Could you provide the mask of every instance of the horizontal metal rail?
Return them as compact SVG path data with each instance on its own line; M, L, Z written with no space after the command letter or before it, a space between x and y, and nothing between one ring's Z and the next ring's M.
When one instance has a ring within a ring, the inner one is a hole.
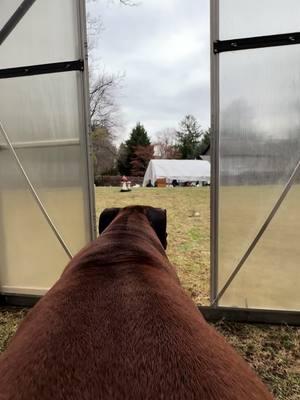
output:
M46 294L50 288L42 287L32 287L16 286L12 286L2 285L0 288L0 292L2 295L23 296L42 296Z
M4 79L29 76L45 74L57 73L73 71L84 71L84 60L76 60L74 61L68 61L52 63L35 65L17 67L2 69L0 69L0 79Z
M251 49L281 46L300 44L300 32L292 32L294 33L278 34L274 35L260 36L244 38L225 40L218 40L214 42L214 52L215 54L223 52L244 50Z
M61 139L49 140L35 141L17 142L13 142L12 145L15 149L32 148L56 147L64 146L68 146L79 145L81 140L73 138L75 139ZM0 144L0 150L6 150L10 147L6 144Z
M198 306L199 310L207 321L213 322L224 321L228 321L248 323L278 324L285 324L297 326L300 326L300 311L257 309L248 308L248 309L243 308L227 307L218 307Z

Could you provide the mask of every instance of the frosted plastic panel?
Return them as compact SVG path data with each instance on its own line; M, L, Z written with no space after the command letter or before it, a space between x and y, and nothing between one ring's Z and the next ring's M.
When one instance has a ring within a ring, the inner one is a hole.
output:
M21 4L22 0L1 0L0 5L0 31L6 23L16 10L19 6Z
M82 185L84 175L80 165L81 157L79 144L70 146L58 146L44 147L16 149L17 154L32 182L37 188L70 187L77 187ZM10 152L2 147L0 151L1 156L0 161L1 165L0 178L0 187L12 189L20 187L19 178L15 171L15 168L9 168L5 165L10 161Z
M246 37L276 34L294 32L299 32L300 4L299 0L257 0L253 1L247 0L220 0L220 39L224 40L228 39Z
M300 90L300 47L296 45L221 54L220 63L220 165L219 212L219 277L218 288L221 289L253 240L276 202L299 159L300 149ZM237 277L221 300L219 305L256 308L289 309L300 309L300 293L297 287L300 281L300 254L298 249L300 240L299 200L300 192L300 176L296 184L257 246Z
M78 0L37 0L32 6L13 31L0 47L0 68L4 68L47 63L78 59L80 56L80 51L78 29ZM12 9L13 7L7 5L10 2L1 0L0 5L0 16L3 10L7 15L7 8ZM12 3L17 3L13 0Z
M29 191L9 151L1 149L0 154L0 229L1 233L0 250L0 279L2 291L22 293L38 293L50 287L60 275L68 260L67 256L51 230ZM76 145L45 148L25 149L19 149L18 154L47 211L73 254L85 245L89 239L89 232L83 228L89 226L86 219L84 197L82 186L83 175L80 169L80 146Z
M70 72L66 73L54 74L0 80L0 117L10 135L11 141L18 142L41 140L68 139L79 138L80 134L80 116L82 112L79 81L80 77L80 72Z
M24 168L44 205L46 210L72 254L77 252L92 238L91 225L87 151L85 136L83 77L81 72L62 73L0 80L0 119L15 148ZM39 209L4 140L0 133L0 293L39 294L44 292L57 280L68 261L68 257ZM0 69L5 68L75 60L81 58L81 41L79 13L79 0L37 0L0 47ZM0 30L22 2L14 0L0 0Z

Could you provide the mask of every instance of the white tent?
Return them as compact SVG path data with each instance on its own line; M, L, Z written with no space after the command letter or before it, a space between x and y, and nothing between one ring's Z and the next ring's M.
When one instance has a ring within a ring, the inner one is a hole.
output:
M166 178L167 183L171 183L175 179L179 182L188 182L205 181L210 182L210 164L208 161L198 160L167 160L155 159L150 161L147 169L144 176L143 185L144 187L151 180L153 186L158 178Z

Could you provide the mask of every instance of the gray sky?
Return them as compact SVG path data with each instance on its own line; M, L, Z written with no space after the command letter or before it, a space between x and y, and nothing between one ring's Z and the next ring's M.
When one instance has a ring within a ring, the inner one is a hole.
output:
M97 59L107 73L124 73L125 77L122 85L122 89L117 92L117 101L120 106L124 128L118 131L118 141L126 139L137 121L141 121L152 138L159 131L165 128L177 128L179 121L187 114L193 114L204 128L209 126L210 111L209 88L209 0L141 0L137 7L120 6L117 0L113 3L105 0L91 2L89 7L91 12L101 16L103 28L95 53Z

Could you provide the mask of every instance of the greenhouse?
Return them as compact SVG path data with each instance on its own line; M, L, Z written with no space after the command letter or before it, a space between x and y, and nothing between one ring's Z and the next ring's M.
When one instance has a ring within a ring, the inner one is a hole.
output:
M178 167L168 159L166 176L171 180L184 173L183 180L196 181L211 180L211 305L202 309L209 319L225 315L228 319L274 322L299 323L300 295L300 249L299 187L300 177L300 116L299 109L300 61L299 1L289 0L289 7L281 0L242 1L232 0L211 0L211 126L212 130L211 167L207 161L190 160L191 167ZM25 299L41 296L55 283L67 262L87 243L96 237L94 193L91 150L89 142L89 110L85 0L2 0L0 19L0 281L0 297L19 305ZM153 180L162 176L160 160L154 160L148 165L153 169L144 179Z
M300 76L299 69L300 45L299 20L300 4L296 1L283 2L266 0L258 2L221 1L213 0L211 9L212 51L212 126L214 134L212 173L212 253L211 296L212 304L218 311L244 318L268 321L299 321L300 297L299 241L300 237L299 200L300 182L299 92Z

